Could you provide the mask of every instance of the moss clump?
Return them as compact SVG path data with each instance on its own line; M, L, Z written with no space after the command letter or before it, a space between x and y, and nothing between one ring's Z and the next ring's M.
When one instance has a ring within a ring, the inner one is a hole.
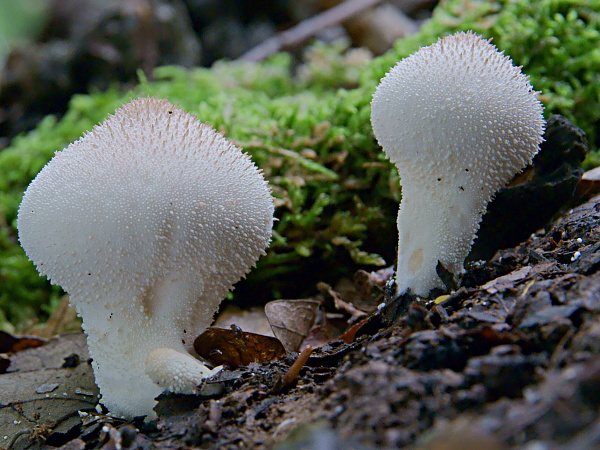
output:
M399 192L397 176L372 138L369 101L381 76L400 59L448 34L469 29L490 38L530 75L535 88L542 91L547 114L562 113L587 132L593 142L600 115L600 1L468 1L442 2L418 34L401 40L386 54L372 61L360 50L345 51L343 44L313 46L300 69L294 70L288 56L280 53L262 64L220 63L209 69L158 68L151 82L141 76L139 86L124 94L116 89L73 97L68 113L58 122L49 116L33 132L15 139L11 147L0 153L0 321L9 320L16 324L52 305L61 293L39 277L17 244L15 216L24 188L51 156L131 98L142 96L166 97L211 124L245 149L265 172L277 200L277 216L273 244L254 272L239 287L245 301L262 300L266 297L303 295L318 280L330 281L362 264L380 265L393 260L396 237L395 222ZM588 160L596 163L597 153Z

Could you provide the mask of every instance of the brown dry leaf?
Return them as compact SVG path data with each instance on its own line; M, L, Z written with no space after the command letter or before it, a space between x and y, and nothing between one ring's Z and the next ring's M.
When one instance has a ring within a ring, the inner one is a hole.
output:
M353 283L358 294L362 300L362 303L355 303L359 308L367 312L372 312L376 310L378 305L383 302L384 290L387 283L394 273L394 267L390 266L373 272L368 272L364 270L359 270L355 273Z
M576 195L579 197L588 197L594 195L600 191L600 167L597 167L584 173L582 177L579 181Z
M242 366L246 366L253 362L260 363L268 362L279 358L285 355L285 350L281 342L276 338L243 331L233 325L231 329L209 328L195 339L194 346L195 351L203 358L216 365L225 365L232 369Z
M28 349L39 347L45 344L47 340L34 336L28 336L16 337L9 333L0 330L0 353L14 353Z
M334 305L337 310L345 312L351 316L348 320L348 323L353 323L357 322L361 320L367 316L366 312L361 310L354 306L352 302L345 301L340 293L329 285L322 282L318 283L317 287L320 291L328 294L332 297L334 301Z
M350 343L354 340L357 332L364 324L368 322L369 318L370 317L368 317L355 324L339 337L339 339L349 344Z
M51 340L45 345L38 348L33 348L14 354L11 358L10 372L0 375L0 425L1 437L7 445L14 438L11 448L25 448L37 428L44 427L51 433L65 433L82 422L77 411L93 410L97 403L98 389L95 384L83 333L62 336ZM83 362L74 366L65 366L65 358L77 353Z
M323 320L320 321L320 323L312 327L308 334L306 338L301 345L301 347L310 346L314 348L320 347L336 339L333 337L338 335L335 329L331 326L324 314L323 315Z
M232 304L227 304L220 312L212 326L218 328L229 329L231 325L235 325L247 332L274 337L273 333L265 314L264 307L252 307L243 309Z
M265 306L265 312L274 334L281 342L288 353L299 351L301 345L308 335L311 328L313 327L320 302L306 299L307 300L277 300L269 302Z
M10 365L8 372L38 371L53 368L64 367L62 368L73 367L79 362L85 361L90 357L87 350L86 337L82 332L73 332L64 334L56 338L50 339L43 347L21 351L10 356Z
M371 275L376 273L372 273L364 272L364 274L359 274L360 270L356 272L353 279L343 278L339 280L333 288L345 302L350 303L359 310L369 313L375 311L377 307L383 300L383 287L374 284L375 277ZM371 285L369 286L363 284L359 286L360 283L366 283ZM363 278L366 273L368 279Z
M49 338L70 331L74 331L80 329L81 321L77 316L75 308L70 305L69 296L65 295L62 299L60 304L51 315L46 323L39 327L31 328L29 331L34 335L45 338Z

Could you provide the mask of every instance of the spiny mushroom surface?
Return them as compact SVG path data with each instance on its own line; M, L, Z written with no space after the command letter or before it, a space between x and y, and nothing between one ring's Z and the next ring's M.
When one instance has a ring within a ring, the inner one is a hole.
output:
M102 403L114 414L127 417L153 414L154 398L165 389L175 392L191 392L201 378L212 372L193 357L193 341L210 323L218 305L235 283L248 272L268 245L271 237L274 206L266 181L249 157L209 126L165 100L142 98L126 104L107 120L54 156L28 187L18 213L19 241L40 272L65 290L82 318Z
M543 109L526 75L488 41L469 31L444 38L401 61L385 75L373 96L371 118L375 136L389 158L398 167L402 188L402 198L398 218L399 239L396 278L396 292L398 296L410 290L416 295L427 297L434 288L445 288L436 271L438 261L457 277L462 273L464 261L474 240L482 216L492 196L531 161L539 149L544 128Z

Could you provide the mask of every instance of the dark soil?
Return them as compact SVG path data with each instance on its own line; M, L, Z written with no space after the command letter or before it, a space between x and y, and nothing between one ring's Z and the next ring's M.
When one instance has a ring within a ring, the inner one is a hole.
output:
M1 408L6 428L19 420L23 425L21 434L11 433L13 448L41 448L42 444L67 448L270 448L280 444L285 448L355 448L412 446L435 448L516 448L535 442L545 448L595 449L600 443L600 357L600 196L566 213L553 226L516 247L498 252L491 261L469 272L483 282L475 288L462 287L442 302L423 305L414 302L406 309L395 302L371 316L350 344L335 341L315 350L291 387L277 390L278 380L294 361L294 355L265 365L252 364L234 371L224 370L204 386L201 396L161 396L157 410L159 417L145 424L142 420L127 423L96 412L93 407L94 384L81 334L66 335L44 346L13 354L7 374L0 376ZM7 391L17 385L29 390L30 397L11 398ZM79 364L65 365L65 358L77 353ZM69 408L53 410L65 398L70 400ZM73 414L86 409L88 415Z

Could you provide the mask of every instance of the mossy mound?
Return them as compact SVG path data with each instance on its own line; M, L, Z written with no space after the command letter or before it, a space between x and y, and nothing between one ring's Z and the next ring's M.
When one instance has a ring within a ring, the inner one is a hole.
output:
M370 122L370 98L379 79L397 61L447 34L470 29L490 39L528 73L546 108L545 114L561 113L587 132L591 147L595 147L600 114L600 0L491 1L443 1L418 34L398 41L394 48L379 58L371 59L361 50L347 50L343 44L312 46L301 66L295 65L287 54L278 54L261 64L221 62L209 69L158 68L150 81L141 76L139 85L126 93L116 89L72 97L68 113L59 121L49 116L33 131L14 140L11 146L0 153L0 323L21 324L33 315L50 311L62 292L40 277L17 243L16 214L23 192L33 177L53 155L129 99L144 96L165 97L214 126L245 149L265 172L277 201L277 218L273 242L266 256L238 289L248 301L262 301L267 298L305 295L317 280L332 280L363 265L375 266L393 262L396 239L395 221L400 194L397 177L373 138ZM598 152L588 157L588 166L600 164Z

